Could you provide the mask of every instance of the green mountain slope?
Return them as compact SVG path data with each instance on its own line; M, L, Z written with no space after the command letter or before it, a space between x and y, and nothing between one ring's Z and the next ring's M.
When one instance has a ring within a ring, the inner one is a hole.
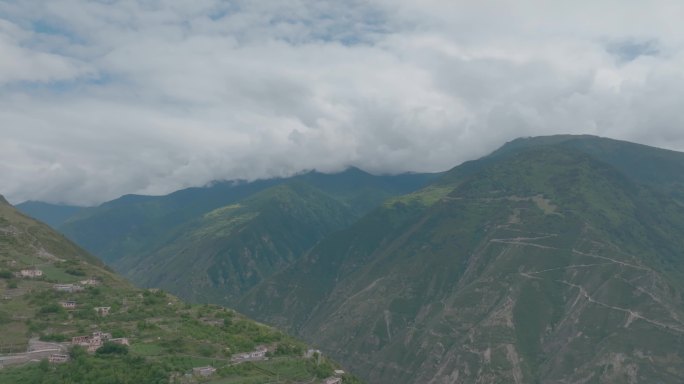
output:
M52 262L56 260L57 256L78 262L82 261L102 267L103 265L99 260L86 252L49 227L30 218L21 213L9 204L4 198L0 195L0 234L3 240L0 244L0 254L5 258L5 262L14 261L20 266L27 267L36 262Z
M356 218L356 213L348 206L304 182L298 181L275 186L234 204L214 210L182 227L178 236L150 254L124 258L115 265L118 270L127 271L127 276L139 284L167 289L182 297L195 302L207 302L233 304L248 290L275 272L286 267L323 237L352 223Z
M234 202L277 184L277 179L250 183L219 183L206 188L191 188L175 192L169 195L156 197L150 196L127 195L99 206L82 210L57 229L82 247L108 263L112 263L125 256L137 254L152 250L167 240L172 232L185 223L211 210Z
M289 178L262 180L247 183L242 181L219 182L203 188L189 188L164 196L148 196L128 195L93 208L87 208L78 212L57 228L79 245L108 263L114 263L123 258L150 253L164 246L176 236L182 227L213 210L237 203L264 190L286 183L299 182L316 188L344 204L358 216L377 206L388 197L408 193L418 189L437 176L436 174L407 174L392 176L379 176L371 175L356 168L352 168L337 174L326 174L311 172Z
M581 149L557 140L497 152L492 156L456 167L440 180L418 192L392 200L347 229L331 235L293 265L252 289L238 307L255 317L288 328L308 340L325 345L329 352L373 383L535 383L628 383L649 382L678 383L684 381L684 308L683 295L684 206L672 197L678 194L676 182L662 187L657 176L647 177L616 159L635 158L650 159L666 173L676 168L684 154L594 138ZM608 146L621 156L598 156L588 149Z
M492 157L510 154L527 148L550 145L577 150L587 154L614 167L626 176L637 182L662 191L681 200L684 192L684 157L680 152L672 151L624 141L614 140L587 135L558 135L553 136L526 138L518 139L508 143L492 154Z
M212 305L189 305L162 291L137 289L119 276L105 268L100 262L48 227L20 213L0 197L0 383L176 383L207 382L224 383L321 382L332 375L338 365L324 357L304 356L306 345L272 328L252 321L232 310ZM212 366L216 371L205 377L193 372L193 368ZM262 345L266 355L246 359L241 355L259 350ZM358 382L352 375L343 375L343 382L353 383ZM68 359L67 363L47 363L52 358ZM81 345L74 345L74 337L81 337Z

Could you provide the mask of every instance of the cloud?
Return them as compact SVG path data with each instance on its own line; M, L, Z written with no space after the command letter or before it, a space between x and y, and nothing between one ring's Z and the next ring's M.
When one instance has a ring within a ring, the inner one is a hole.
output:
M459 2L429 1L174 1L154 2L134 0L106 1L53 0L47 3L34 1L0 3L0 172L3 177L2 193L13 202L30 199L91 205L127 193L164 193L217 179L282 177L308 168L334 172L352 164L376 173L443 170L488 152L514 137L561 133L590 133L684 150L684 122L677 103L684 94L684 32L679 19L683 5L670 0L647 4L621 1L557 3L530 1Z
M659 50L657 46L657 41L652 40L638 41L631 39L623 39L625 40L616 41L609 43L606 48L607 52L615 56L620 62L630 62L642 56L654 56L658 54Z

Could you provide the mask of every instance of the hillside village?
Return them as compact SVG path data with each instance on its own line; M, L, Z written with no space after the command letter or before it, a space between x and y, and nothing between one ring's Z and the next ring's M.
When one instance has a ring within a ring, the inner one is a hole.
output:
M333 384L343 383L345 372L336 368L317 350L311 350L268 327L251 322L233 311L214 306L190 306L159 290L137 290L123 287L124 283L110 272L92 273L97 269L85 262L75 262L58 258L25 268L21 260L11 260L3 256L0 260L3 266L0 282L3 310L10 318L4 322L3 327L16 330L0 337L0 383L2 383L2 371L42 361L53 365L68 364L72 358L74 347L94 356L107 347L120 346L121 350L156 360L166 352L172 352L180 361L179 370L171 373L177 382L190 383L230 376L237 365L248 365L268 377L268 368L259 366L297 365L314 367L320 383ZM203 337L216 338L210 343L204 342ZM317 382L308 377L301 382Z
M84 366L88 375L98 375L92 371L97 366L101 377L126 375L141 378L139 382L155 382L152 377L163 382L188 383L209 382L232 383L289 382L338 384L359 382L318 351L314 353L302 343L274 329L250 320L232 310L213 305L190 305L163 291L154 289L137 289L108 269L67 253L58 255L47 250L34 240L29 247L13 246L24 234L19 226L0 226L0 383L47 382L47 377L55 378L62 377L64 382L97 382L99 378L83 378Z

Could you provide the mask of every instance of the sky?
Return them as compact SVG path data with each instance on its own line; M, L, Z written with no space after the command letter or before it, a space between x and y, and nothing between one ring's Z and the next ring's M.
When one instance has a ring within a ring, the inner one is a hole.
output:
M0 0L0 192L14 204L28 199L91 206L127 193L161 194L218 180L279 177L313 169L331 173L354 165L375 174L440 171L481 156L517 137L570 133L592 134L684 151L684 3L680 1L593 0L561 1L447 1L425 0L330 1L108 0Z

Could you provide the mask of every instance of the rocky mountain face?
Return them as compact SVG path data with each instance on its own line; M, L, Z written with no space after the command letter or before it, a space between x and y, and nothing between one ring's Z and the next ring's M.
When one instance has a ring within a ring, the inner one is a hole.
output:
M389 201L348 228L327 237L293 265L260 284L247 294L238 307L259 319L282 326L312 342L327 346L332 354L373 383L534 383L629 383L652 382L677 383L684 380L684 362L681 352L684 329L683 275L684 269L684 206L680 201L679 179L670 177L684 160L684 154L599 138L573 137L531 139L510 143L489 157L457 167L421 191ZM665 173L656 176L645 170Z

